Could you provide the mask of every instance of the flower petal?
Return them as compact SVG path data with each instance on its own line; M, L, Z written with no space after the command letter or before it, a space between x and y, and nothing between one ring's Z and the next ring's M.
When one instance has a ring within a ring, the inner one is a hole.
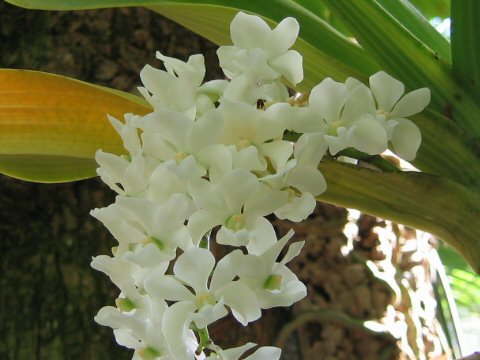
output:
M176 276L183 281L191 286L195 290L196 294L207 291L207 285L208 279L215 265L215 259L212 253L206 249L193 247L186 250L176 261L173 269Z
M176 301L189 300L193 299L194 295L183 285L177 280L171 276L168 276L156 273L153 273L144 279L144 286L147 293L155 297L166 300L171 301Z
M267 24L260 17L239 12L233 19L230 26L231 38L235 46L245 49L262 48L264 45L271 30Z
M295 18L289 17L284 19L269 33L264 47L270 57L274 57L286 52L289 48L293 46L298 36L300 28L298 21Z
M230 282L230 283L219 289L216 293L217 296L222 296L225 304L231 308L233 316L243 325L245 326L250 322L256 320L261 317L261 311L254 292L247 286L239 281Z
M272 68L280 74L284 76L291 84L295 85L299 83L303 80L303 59L301 54L294 50L290 50L285 53L277 57L270 60L269 63Z
M291 221L298 222L305 220L310 214L312 214L316 206L316 201L314 197L311 193L303 193L300 198L296 196L285 205L279 209L275 211L275 215L280 219L287 219Z
M405 160L410 161L415 159L417 151L420 146L421 140L421 133L418 127L411 121L407 119L397 119L398 123L394 130L393 138L391 140L393 151L399 156Z
M376 100L378 109L388 112L390 111L404 93L404 87L403 83L383 71L381 71L369 77L370 88Z
M320 115L320 117L330 124L339 120L341 111L345 103L347 96L347 88L345 84L334 81L330 78L326 78L311 90L309 101L310 107Z
M367 153L371 155L379 154L387 149L387 136L385 128L372 116L364 117L356 122L354 126L348 130L348 134L349 144L359 150Z
M429 104L431 98L431 94L429 88L421 88L408 93L400 99L391 112L391 116L394 118L401 117L399 118L407 117L411 116L420 112Z

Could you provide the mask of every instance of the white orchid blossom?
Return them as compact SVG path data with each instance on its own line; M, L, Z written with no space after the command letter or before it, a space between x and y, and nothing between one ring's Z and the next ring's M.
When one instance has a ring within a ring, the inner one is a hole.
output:
M230 267L227 271L221 262L213 271L215 264L215 259L210 250L192 247L180 256L176 262L173 271L175 276L153 274L145 280L145 289L150 295L171 301L188 303L191 314L189 320L194 322L198 328L203 328L215 321L227 315L226 305L230 307L235 318L244 325L259 318L261 314L255 295L244 283L233 281L235 274ZM229 263L229 254L220 261L224 263ZM190 287L193 291L189 290L186 286ZM210 275L212 278L209 283ZM175 311L170 309L166 311Z
M230 24L233 45L220 47L217 53L227 79L215 80L202 84L205 72L203 55L193 55L185 62L156 53L166 70L159 70L147 65L139 75L145 87L139 89L154 110L143 116L125 113L123 122L109 116L109 121L122 139L127 154L119 156L98 150L95 157L99 165L97 174L118 195L114 204L91 212L112 234L119 243L112 250L113 256L100 255L93 258L91 266L105 273L120 290L116 305L103 307L94 319L99 323L112 328L118 343L134 350L133 360L238 360L256 344L250 343L223 351L208 335L207 327L230 312L243 326L258 319L263 309L279 306L289 306L305 297L307 288L286 265L301 251L304 241L292 243L282 258L278 258L292 235L292 231L279 240L273 226L267 217L274 213L278 218L301 222L314 211L317 196L326 190L327 184L318 167L327 150L333 155L350 146L371 155L381 153L390 145L397 154L408 160L414 159L421 140L419 129L408 117L422 111L431 99L428 89L415 90L405 95L402 83L381 71L370 78L370 88L352 77L341 83L328 78L313 88L307 101L290 98L286 84L295 85L303 80L302 56L291 48L300 32L298 22L292 18L283 19L272 31L265 21L256 16L238 13ZM279 360L281 349L266 346L258 349L244 360ZM213 240L217 245L235 247L218 260L208 248Z
M164 63L166 71L156 69L147 64L140 73L141 80L145 86L138 89L156 110L165 109L169 109L183 113L191 118L195 118L196 112L196 102L197 92L203 80L205 74L204 55L192 55L186 63L174 58L164 56L158 51L156 57Z

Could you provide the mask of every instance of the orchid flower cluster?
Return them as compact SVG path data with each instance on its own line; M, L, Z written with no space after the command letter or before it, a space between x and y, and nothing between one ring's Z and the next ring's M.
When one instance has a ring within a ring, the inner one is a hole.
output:
M214 343L208 334L209 325L231 313L240 324L245 325L260 318L262 309L291 305L306 296L306 287L286 265L300 252L304 242L295 242L284 249L292 235L292 231L279 239L267 216L273 214L282 219L300 222L312 213L316 203L315 197L325 191L326 183L317 166L328 151L332 156L349 146L372 155L382 153L390 144L393 151L406 160L413 160L421 140L420 130L407 117L423 110L430 100L429 89L420 89L404 95L404 85L383 72L372 75L369 87L352 78L342 84L328 78L312 89L308 101L299 102L296 97L291 97L285 82L294 87L303 80L302 55L290 48L298 37L299 25L294 18L283 19L273 31L260 17L238 13L231 23L232 46L221 46L217 53L226 78L203 83L205 68L203 55L193 55L185 62L156 53L166 70L160 70L147 65L140 74L144 87L138 89L154 110L145 116L126 113L122 122L110 116L110 122L121 137L128 154L120 156L97 151L98 174L105 183L118 194L114 203L107 207L93 210L91 214L103 223L119 243L112 251L113 256L101 255L93 258L92 267L107 274L121 291L115 305L101 308L94 320L113 329L118 344L134 350L133 359L213 359L236 360L256 345L252 343L224 351ZM258 349L245 359L280 359L280 349L267 346ZM210 241L227 246L231 252L217 260L210 248ZM295 143L284 139L285 132L296 132L299 136Z

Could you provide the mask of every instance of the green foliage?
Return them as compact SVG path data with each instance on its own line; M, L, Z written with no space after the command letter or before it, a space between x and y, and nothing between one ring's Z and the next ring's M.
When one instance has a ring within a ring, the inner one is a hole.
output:
M443 244L439 249L439 254L451 283L454 299L460 306L465 307L472 313L480 315L480 278L473 270L459 253L450 247Z

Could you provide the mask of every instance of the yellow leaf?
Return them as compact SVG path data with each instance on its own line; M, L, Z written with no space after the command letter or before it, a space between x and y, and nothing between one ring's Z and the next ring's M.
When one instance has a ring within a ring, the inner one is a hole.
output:
M21 179L40 182L61 182L81 179L94 176L96 165L94 159L95 150L100 149L114 153L124 153L121 140L108 121L107 113L122 120L124 113L146 114L152 110L142 98L130 94L65 77L46 73L24 70L0 69L0 172Z

